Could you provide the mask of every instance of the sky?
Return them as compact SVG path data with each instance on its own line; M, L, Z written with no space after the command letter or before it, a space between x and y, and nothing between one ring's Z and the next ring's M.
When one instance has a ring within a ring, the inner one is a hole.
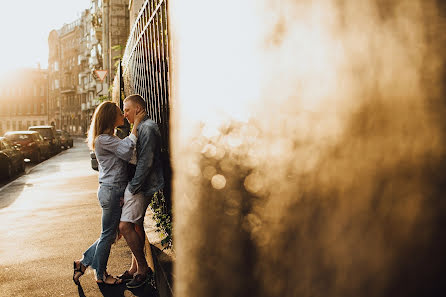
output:
M70 23L78 18L83 10L90 7L90 0L24 0L20 1L14 0L0 0L1 7L0 12L0 52L2 59L0 70L0 75L4 75L13 69L31 67L36 68L39 62L42 68L47 68L48 52L48 38L49 32L53 29L58 29L62 27L64 23Z

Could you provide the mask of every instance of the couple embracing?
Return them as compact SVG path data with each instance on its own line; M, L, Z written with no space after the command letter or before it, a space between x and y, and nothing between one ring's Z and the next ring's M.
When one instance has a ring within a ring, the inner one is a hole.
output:
M160 132L156 123L148 118L146 111L146 103L140 95L131 95L124 100L124 115L116 104L108 101L101 104L95 110L91 124L88 139L89 147L94 150L99 164L99 181L98 198L102 211L102 231L100 236L84 253L82 258L73 262L73 281L79 286L79 279L88 267L94 268L96 281L100 284L117 285L126 282L127 288L137 288L154 279L154 267L150 247L147 251L148 264L144 252L145 235L143 224L145 213L152 198L156 193L162 191L164 183L160 154L161 153ZM111 247L116 238L118 230L124 237L132 252L132 260L130 268L117 277L108 274L106 269ZM133 126L131 134L123 139L114 136L115 128L124 124L124 116ZM136 165L134 176L129 180L128 169L129 163Z

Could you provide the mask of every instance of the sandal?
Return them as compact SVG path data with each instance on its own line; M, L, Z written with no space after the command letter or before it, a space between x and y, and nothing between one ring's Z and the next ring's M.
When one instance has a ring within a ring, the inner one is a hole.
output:
M84 273L87 267L83 265L80 261L78 262L74 261L73 264L73 280L75 284L79 286L80 284L79 279ZM81 274L78 274L79 273Z
M147 274L135 274L132 280L131 281L127 283L127 288L131 289L138 288L144 285L148 282L150 281L150 276Z
M130 274L128 270L125 271L125 272L120 275L119 275L116 277L120 279L124 282L125 282L129 281L133 279L133 274Z
M97 284L103 284L112 286L115 285L120 285L122 283L122 279L113 277L113 276L107 274L105 280L96 280ZM107 280L108 279L112 279L115 280L111 283L108 283Z

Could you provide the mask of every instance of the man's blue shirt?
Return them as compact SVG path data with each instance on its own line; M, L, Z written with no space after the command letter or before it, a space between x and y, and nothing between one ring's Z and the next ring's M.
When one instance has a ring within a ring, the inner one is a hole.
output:
M134 194L141 192L147 197L151 197L156 192L162 189L164 186L163 170L161 160L161 135L157 124L146 116L140 124L138 125L137 130L138 137L136 145L137 160L135 174L128 186L129 191Z

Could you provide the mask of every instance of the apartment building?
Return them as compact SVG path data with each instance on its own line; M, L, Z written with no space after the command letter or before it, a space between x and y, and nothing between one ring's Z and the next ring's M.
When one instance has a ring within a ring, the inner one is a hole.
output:
M11 73L0 81L0 136L8 131L23 130L27 130L29 126L36 125L44 125L48 124L47 106L48 96L48 80L47 71L39 68L30 68L28 69L21 69Z
M50 122L60 129L64 129L75 135L86 135L92 115L99 102L109 96L109 87L112 83L111 78L115 71L115 62L120 58L128 36L128 0L92 0L90 7L83 11L80 18L72 23L63 25L60 29L51 31L48 38L49 54L48 60L49 74L49 114ZM96 70L107 70L107 77L102 82L98 76Z

